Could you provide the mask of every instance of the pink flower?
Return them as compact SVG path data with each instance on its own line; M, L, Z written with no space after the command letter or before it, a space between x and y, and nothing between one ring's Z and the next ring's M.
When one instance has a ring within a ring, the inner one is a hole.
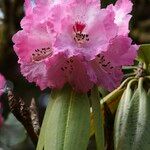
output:
M46 62L47 63L48 75L48 85L53 88L61 88L63 87L65 83L69 83L74 89L80 92L86 92L93 87L93 83L90 79L90 77L89 75L88 77L86 65L87 67L87 62L85 61L83 56L81 55L69 57L68 56L63 54L64 53L59 53L59 54L53 57Z
M6 82L4 77L0 74L0 96L3 94L5 85Z
M108 6L107 9L113 11L115 14L115 22L118 26L119 27L118 34L121 35L127 35L129 32L129 22L132 16L128 13L131 13L132 9L132 5L133 5L131 1L132 0L118 0L115 5L116 6L110 5Z
M45 89L47 86L47 72L46 68L45 59L49 58L52 54L52 44L55 39L55 33L53 33L53 31L52 24L48 22L43 22L45 23L41 23L31 26L34 27L29 29L31 30L25 30L19 31L15 36L14 34L13 40L15 43L14 48L16 53L19 57L19 62L21 65L21 71L24 76L30 81L28 82L36 82L36 84L40 86L41 89Z
M4 77L0 74L0 96L3 94L6 81ZM0 102L0 129L3 123L3 118L1 113L2 111L2 104Z
M49 0L35 0L35 3L34 3L30 0L25 0L25 11L26 15L25 16L22 20L21 23L21 27L24 29L29 30L34 25L39 23L43 23L50 20L52 23L52 20L55 24L57 21L57 25L53 26L57 29L58 32L59 24L59 20L63 17L62 14L65 14L64 9L62 5L59 5L63 3L63 0L54 0L54 2L53 2Z
M55 47L58 49L53 53L63 52L65 51L68 55L68 57L81 54L85 57L86 60L91 60L95 58L95 56L102 52L106 50L110 40L111 39L118 35L117 34L118 29L116 23L115 25L114 20L115 14L111 11L104 9L100 10L99 6L99 2L97 0L93 1L83 0L84 1L72 2L67 9L68 15L63 19L62 20L62 30L60 34L58 36L55 43Z
M34 5L31 5L30 1L26 0L26 14L21 23L23 29L13 36L14 49L19 58L19 62L21 66L21 73L27 78L29 82L35 82L41 89L45 89L47 87L60 89L68 82L76 91L82 92L86 92L92 88L94 84L101 86L110 91L119 85L122 79L123 74L121 70L121 65L131 65L136 55L137 46L132 44L132 40L127 36L128 30L122 26L128 26L128 12L129 14L131 8L129 0L118 0L115 6L111 5L104 9L100 9L99 1L95 0L71 0L68 2L58 0L54 2L36 0ZM127 22L125 25L124 18ZM120 16L121 20L117 20ZM127 1L127 6L125 3Z

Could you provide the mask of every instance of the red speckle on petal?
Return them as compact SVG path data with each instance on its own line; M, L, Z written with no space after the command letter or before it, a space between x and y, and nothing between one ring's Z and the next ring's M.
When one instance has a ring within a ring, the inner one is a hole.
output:
M51 48L49 47L47 48L35 49L34 53L32 53L32 59L34 62L37 61L41 61L41 60L46 58L52 55L53 52Z
M82 33L82 32L86 26L86 25L80 22L76 22L74 26L73 27L75 33L79 32Z

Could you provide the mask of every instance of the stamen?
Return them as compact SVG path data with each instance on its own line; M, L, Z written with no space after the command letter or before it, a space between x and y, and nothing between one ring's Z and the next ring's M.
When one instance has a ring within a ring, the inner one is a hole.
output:
M100 54L97 55L98 62L101 66L109 68L109 69L113 69L115 67L111 66L111 62L106 61L104 55Z
M52 49L49 47L46 48L36 49L35 50L33 54L32 52L32 61L36 61L34 62L38 61L42 61L41 60L46 58L47 57L52 55Z
M65 68L61 67L61 70L64 71L64 69Z
M66 60L63 66L64 67L59 68L65 73L66 76L70 75L73 71L74 69L72 63L74 62L72 58L71 58L67 60Z
M88 34L84 34L82 33L86 26L85 24L80 22L76 22L74 26L73 27L74 33L75 31L75 35L74 39L75 41L79 46L87 41L89 41L89 35Z
M80 33L84 32L83 31L86 26L86 25L80 22L76 22L74 26L73 27L75 33L79 32Z

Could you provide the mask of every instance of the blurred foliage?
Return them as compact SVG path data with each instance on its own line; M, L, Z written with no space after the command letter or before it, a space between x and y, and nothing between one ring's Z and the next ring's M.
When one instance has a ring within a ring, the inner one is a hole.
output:
M47 100L44 95L45 93L49 93L51 91L48 89L46 90L41 92L39 88L35 86L35 84L28 83L26 79L21 75L17 61L18 59L14 51L13 50L12 35L17 32L20 28L20 21L22 18L24 14L23 7L23 0L0 0L0 71L6 78L6 79L11 81L14 83L15 91L29 104L31 100L32 97L36 97L34 98L38 100L41 102L38 102L40 110L40 114L41 118L42 118L45 106L45 104ZM133 13L132 11L133 16L131 21L130 24L130 28L131 30L130 35L137 44L146 43L150 43L150 0L133 0L134 5L133 8ZM6 119L7 117L7 113L8 115L9 111L7 104L7 100L5 96L3 96L0 100L1 101L3 102L4 106L4 114ZM106 6L111 3L116 1L114 0L102 0L102 7L106 7ZM20 134L18 130L12 129L17 132L16 133L16 134ZM26 143L29 140L25 140ZM0 140L0 145L2 144ZM17 146L15 149L17 150ZM28 149L30 148L25 148Z
M18 122L12 114L11 113L8 117L8 118L3 125L1 129L0 127L0 148L5 150L23 150L22 147L25 148L26 146L26 149L31 150L33 149L33 145L30 143L29 143L26 132L24 128L21 124L21 123ZM20 149L19 148L20 146Z

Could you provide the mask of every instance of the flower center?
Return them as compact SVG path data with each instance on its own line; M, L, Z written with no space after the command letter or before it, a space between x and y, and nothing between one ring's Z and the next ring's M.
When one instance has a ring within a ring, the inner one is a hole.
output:
M89 41L89 35L88 34L84 34L83 31L85 29L86 25L80 22L76 22L74 26L73 25L73 29L75 33L74 39L75 41L79 46L88 41Z
M36 62L39 61L43 60L43 59L47 58L47 57L52 55L52 49L49 47L46 48L36 49L35 50L32 54L32 61Z

